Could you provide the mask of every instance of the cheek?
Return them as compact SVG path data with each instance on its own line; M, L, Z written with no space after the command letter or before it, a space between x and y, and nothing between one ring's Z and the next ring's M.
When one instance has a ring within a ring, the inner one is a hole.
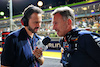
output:
M63 33L68 29L68 25L64 24L62 26L61 24L61 28L60 31L61 29Z
M60 24L61 29L65 30L64 29L68 26L67 25L63 23L64 24Z
M35 24L31 21L33 20L29 20L28 24L30 25L28 26L33 26Z
M67 29L69 25L67 24L69 23L64 23L63 26L66 30Z
M28 25L31 26L32 24L32 23L29 19Z
M33 28L35 27L33 23L29 23L29 25L32 29Z
M29 26L32 26L32 23L29 23Z

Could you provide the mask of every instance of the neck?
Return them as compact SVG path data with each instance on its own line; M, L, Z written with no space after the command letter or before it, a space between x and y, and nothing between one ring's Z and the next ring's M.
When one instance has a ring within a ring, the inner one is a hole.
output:
M25 29L28 35L32 38L33 38L34 33L31 32L31 30L30 32L26 26Z

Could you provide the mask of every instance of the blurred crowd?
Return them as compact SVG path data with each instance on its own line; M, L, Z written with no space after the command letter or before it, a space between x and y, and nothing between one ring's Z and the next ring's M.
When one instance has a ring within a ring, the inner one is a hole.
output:
M76 19L76 26L80 28L87 28L88 27L93 29L100 28L100 16L95 16L97 17L86 18Z
M93 16L89 17L83 17L74 19L77 21L75 21L76 25L75 23L76 27L81 28L91 28L92 30L90 31L96 32L96 31L93 30L96 29L100 29L100 16ZM44 36L57 37L58 37L56 32L52 29L53 25L51 22L52 21L44 21L46 22L42 22L41 27L38 33L39 35ZM10 29L10 27L5 27L7 28L1 28L0 31L0 38L2 35L2 31L9 31ZM20 23L20 20L16 21L13 23ZM19 25L17 29L20 29L22 27L20 26ZM97 30L97 33L100 31L100 30ZM7 23L6 25L8 25ZM15 28L15 27L14 26L14 28Z
M91 29L92 33L93 32L99 33L100 29L99 31L100 27L100 16L95 16L91 17L79 18L76 18L75 24L76 23L75 25L76 27L84 29L84 28L89 29L87 28ZM53 25L52 25L51 21L46 21L48 22L43 22L39 31L40 31L39 34L41 35L42 33L43 36L47 36L47 35L51 37L58 37L56 32L52 29ZM97 29L98 29L98 30L97 31Z

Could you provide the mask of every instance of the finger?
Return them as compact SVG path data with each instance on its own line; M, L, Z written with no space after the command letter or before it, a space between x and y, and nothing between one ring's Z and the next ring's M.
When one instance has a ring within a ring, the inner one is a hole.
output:
M38 49L37 45L36 48L37 49Z

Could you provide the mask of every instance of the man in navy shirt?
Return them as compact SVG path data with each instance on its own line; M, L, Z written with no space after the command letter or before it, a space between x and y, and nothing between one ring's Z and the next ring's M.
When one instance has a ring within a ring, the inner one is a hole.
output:
M75 17L74 13L72 9L66 6L67 7L63 7L55 9L52 14L53 18L52 20L53 24L53 28L56 32L57 30L57 34L62 37L63 37L60 41L61 47L62 45L61 49L62 55L61 62L63 65L63 67L100 67L100 35L98 34L87 31L77 30L77 28L75 28Z
M37 47L36 43L40 38L36 33L41 25L42 19L42 15L43 11L39 8L35 6L31 5L29 5L24 11L24 15L21 20L22 25L26 26L21 29L13 32L8 35L5 41L5 43L1 57L1 67L40 67L40 65L42 65L44 61L44 59L42 55L42 51L39 49Z

